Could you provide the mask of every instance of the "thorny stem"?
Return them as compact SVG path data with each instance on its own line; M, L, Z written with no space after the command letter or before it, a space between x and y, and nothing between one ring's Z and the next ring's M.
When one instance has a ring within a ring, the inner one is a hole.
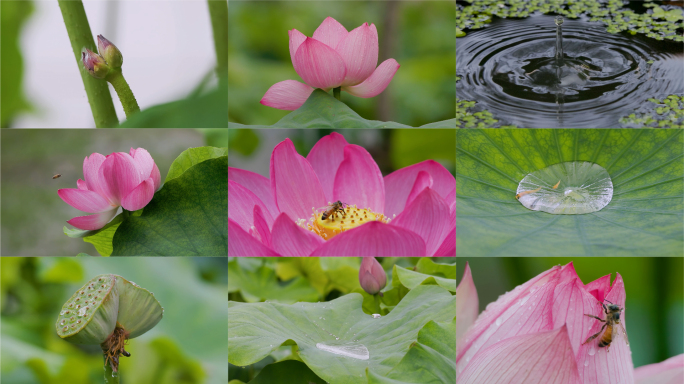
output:
M341 87L338 87L333 89L333 94L336 99L341 101Z
M122 104L127 118L129 118L133 113L141 111L134 96L128 84L122 74L121 70L111 70L105 79L111 83L117 93Z
M97 128L113 127L119 124L110 93L106 83L92 77L83 67L81 60L81 53L83 48L87 48L92 51L96 51L96 47L84 8L81 0L58 0L59 5L64 21L72 48L85 89L94 119Z

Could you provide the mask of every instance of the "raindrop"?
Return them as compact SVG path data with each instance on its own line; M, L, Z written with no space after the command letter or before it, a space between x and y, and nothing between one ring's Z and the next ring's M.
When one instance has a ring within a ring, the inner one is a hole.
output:
M336 337L336 340L339 340L339 337Z
M589 365L589 360L587 359L585 359L584 364L585 367Z
M503 321L501 317L497 318L495 322L496 326L500 326L501 325Z
M531 210L547 212L553 214L584 214L599 211L609 204L613 195L613 185L607 170L596 163L575 161L555 164L529 174L522 179L517 189L516 196L522 205Z
M357 344L347 343L339 345L330 345L322 343L317 343L316 348L324 351L343 356L361 360L368 360L370 356L367 348L362 344Z

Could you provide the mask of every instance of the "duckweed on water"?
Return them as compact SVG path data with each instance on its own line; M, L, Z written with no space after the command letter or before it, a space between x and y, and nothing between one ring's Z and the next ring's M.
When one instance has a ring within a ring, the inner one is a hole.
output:
M461 100L457 96L456 101L456 128L490 128L496 125L499 121L493 117L490 111L485 110L477 112L473 112L470 109L477 103L474 101ZM504 126L500 128L518 128L515 126ZM456 77L457 82L460 78Z
M639 14L630 9L624 7L622 0L610 0L606 3L602 3L597 0L464 0L472 5L466 6L457 5L456 30L456 37L466 36L465 29L480 29L490 22L493 15L503 18L524 18L536 13L547 14L551 13L565 16L572 19L576 19L583 15L590 17L590 21L601 22L605 24L609 33L617 33L623 31L627 31L633 35L639 33L658 40L672 40L678 42L684 42L684 37L676 31L682 27L684 16L682 9L666 6L661 7L647 0L643 6L652 9L645 13Z
M644 106L645 111L641 111L641 113L634 113L620 119L620 123L630 128L684 128L684 95L670 95L663 100L652 98L647 99L651 103Z

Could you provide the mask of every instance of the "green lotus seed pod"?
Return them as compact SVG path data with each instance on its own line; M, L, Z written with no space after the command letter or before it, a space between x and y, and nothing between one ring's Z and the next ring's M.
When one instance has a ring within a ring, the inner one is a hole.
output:
M119 296L118 322L127 333L129 339L137 337L145 333L152 328L162 319L163 313L163 308L151 292L120 276L116 276L117 289Z
M105 341L115 328L119 303L119 296L117 292L115 275L100 275L95 277L75 293L63 306L56 324L56 329L59 336L67 341L77 344L100 344Z

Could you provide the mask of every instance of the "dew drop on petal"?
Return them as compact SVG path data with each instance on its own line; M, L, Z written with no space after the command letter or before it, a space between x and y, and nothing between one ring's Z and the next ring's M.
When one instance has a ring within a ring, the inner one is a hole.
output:
M611 178L606 169L595 163L583 161L574 161L555 164L533 172L525 176L520 182L516 192L518 199L522 205L531 210L547 212L553 214L584 214L599 211L609 204L613 195L613 186Z
M596 351L596 349L593 343L592 343L589 348L588 353L588 355L592 356L595 355Z

